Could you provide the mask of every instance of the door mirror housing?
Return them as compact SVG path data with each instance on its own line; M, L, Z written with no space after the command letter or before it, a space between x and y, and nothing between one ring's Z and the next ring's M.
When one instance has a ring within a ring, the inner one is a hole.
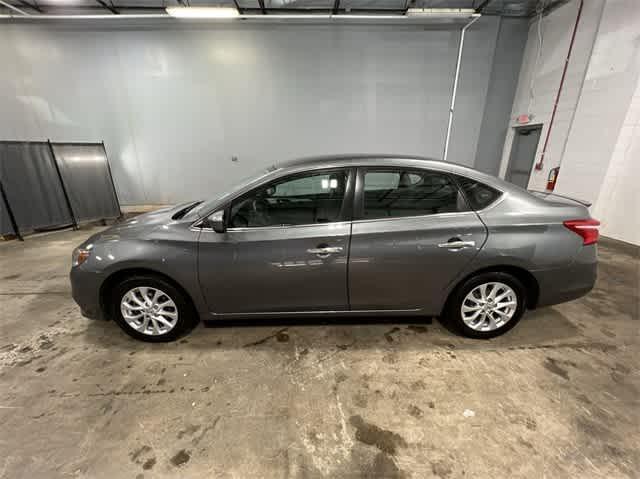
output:
M225 233L226 229L224 218L224 210L220 210L213 213L209 216L208 220L213 230L217 233Z

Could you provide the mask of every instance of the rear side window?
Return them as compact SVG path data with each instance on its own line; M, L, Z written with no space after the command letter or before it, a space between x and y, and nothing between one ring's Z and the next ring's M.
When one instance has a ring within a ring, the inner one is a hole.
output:
M467 206L457 187L447 175L436 172L424 170L386 169L384 170L367 170L364 175L363 206L363 219L370 219L394 217L419 216L432 214L468 211Z
M463 190L469 203L474 210L479 210L485 208L495 201L501 196L501 192L485 184L472 179L460 176L456 176L456 179Z

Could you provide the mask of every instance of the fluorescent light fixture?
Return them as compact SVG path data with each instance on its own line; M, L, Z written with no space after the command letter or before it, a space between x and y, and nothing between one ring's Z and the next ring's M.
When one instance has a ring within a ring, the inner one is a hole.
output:
M480 16L473 8L409 8L407 11L407 15L412 16L437 16L441 17Z
M337 14L335 15L331 15L331 18L335 20L392 20L405 19L406 15L394 14Z
M398 14L334 14L328 13L320 14L312 13L263 15L259 14L240 14L235 7L191 7L175 6L166 8L166 14L130 14L114 15L98 14L94 15L80 14L75 15L71 14L57 15L44 14L30 15L0 14L0 19L8 18L25 21L58 20L107 20L116 21L133 20L170 19L174 17L197 20L216 19L225 20L242 19L265 23L286 21L303 22L351 22L368 21L419 22L434 19L476 18L482 16L473 9L429 8L410 8L406 15ZM5 0L0 0L1 5Z
M181 18L234 18L239 16L239 13L235 7L193 7L171 6L173 7L166 7L166 12L171 16Z
M263 21L280 20L327 20L331 18L331 14L300 13L302 14L271 14L267 15L259 14L244 14L240 15L240 18L250 20L259 20Z
M265 22L283 20L289 20L312 21L325 20L338 21L342 20L346 21L355 20L407 20L407 16L399 14L328 14L306 13L298 14L271 14L267 15L257 14L242 14L238 17L242 19L255 20Z

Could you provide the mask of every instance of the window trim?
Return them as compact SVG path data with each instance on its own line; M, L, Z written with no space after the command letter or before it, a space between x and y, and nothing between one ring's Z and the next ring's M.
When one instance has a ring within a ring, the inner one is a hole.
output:
M255 186L254 188L242 194L232 198L222 206L214 211L214 212L224 208L224 219L227 232L247 232L256 230L281 229L301 227L334 225L340 223L351 222L353 217L353 194L355 178L355 167L344 166L346 167L332 167L300 171L293 173L285 174ZM291 225L280 225L236 227L229 227L231 206L238 201L242 201L253 194L260 189L267 188L271 185L299 177L319 175L329 172L336 172L345 170L347 177L345 192L338 217L336 221L324 223L310 223ZM210 216L213 212L206 215Z
M469 213L475 213L475 211L470 205L466 196L460 186L455 180L450 172L431 168L408 167L400 166L390 166L361 166L357 168L353 213L353 222L358 223L370 221L389 220L396 220L416 218L421 218L446 215L457 215ZM468 209L467 211L446 212L440 213L422 214L376 218L364 218L364 186L365 174L369 171L414 171L420 173L431 172L443 175L448 179L461 195Z
M471 210L477 213L485 211L500 203L505 198L506 192L491 185L490 185L483 181L475 179L471 177L454 173L450 174L452 180L456 185L464 198L467 205ZM494 200L482 208L478 209L474 208L465 190L457 179L462 178L469 180L474 181L487 187L493 190L498 192L499 194Z
M484 213L496 207L509 197L510 193L500 186L476 177L473 171L462 173L445 169L440 169L432 165L428 167L399 165L398 164L388 165L368 164L356 163L358 164L327 167L320 167L316 166L302 171L288 172L282 171L280 175L256 185L246 194L268 183L293 175L311 173L318 171L345 169L349 171L348 181L343 206L346 217L340 221L353 222L377 221L377 219L365 219L358 217L358 208L363 206L361 200L363 184L363 172L368 169L382 170L386 169L395 170L402 169L420 171L431 171L450 176L463 195L471 212ZM493 202L480 210L474 210L469 203L464 192L455 179L455 175L485 184L501 193L499 197ZM222 209L226 210L230 203L243 196L236 191L229 194L225 202L221 203L216 207L205 213L203 217L195 220L190 226L191 231L213 232L212 228L206 226L206 219L213 213ZM418 216L391 217L382 219L390 220L410 218L431 217L439 215L459 215L467 212L456 212L454 213L440 213ZM245 229L272 228L287 228L287 226L257 227ZM333 225L340 222L332 222L318 225ZM239 230L235 228L230 228L232 232ZM294 225L298 226L310 226L308 225Z
M249 232L257 230L263 231L266 230L281 230L286 229L305 228L326 226L331 225L331 226L338 225L347 225L351 224L351 220L341 220L337 221L328 223L314 223L294 225L268 226L244 227L237 227L227 228L227 232Z

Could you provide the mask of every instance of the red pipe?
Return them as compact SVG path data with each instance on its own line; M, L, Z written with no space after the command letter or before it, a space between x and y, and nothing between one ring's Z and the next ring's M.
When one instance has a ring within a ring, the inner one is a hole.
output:
M584 0L580 0L580 2L574 27L571 38L569 48L565 62L561 78L560 83L548 128L540 160L535 166L535 170L542 170L544 159L546 152L551 131L555 117L559 101L564 84L566 74L571 56L572 51L582 11Z

